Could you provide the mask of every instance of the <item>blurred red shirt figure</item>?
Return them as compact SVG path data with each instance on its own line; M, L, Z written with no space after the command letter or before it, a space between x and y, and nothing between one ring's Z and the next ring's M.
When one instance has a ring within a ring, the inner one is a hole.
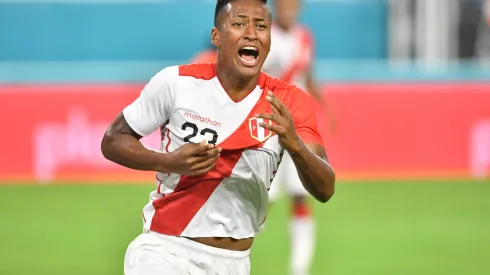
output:
M314 43L314 37L308 28L301 25L297 20L300 12L301 0L274 0L275 9L274 22L271 29L271 49L263 67L263 72L299 87L309 95L311 108L317 112L319 125L329 123L321 121L323 116L330 119L329 127L333 130L333 118L331 110L322 97L322 93L313 77ZM269 199L275 202L283 189L291 199L292 209L289 223L290 241L289 275L309 275L316 242L314 217L307 202L308 192L303 185L290 155L285 152L269 193ZM322 115L324 109L329 114Z
M488 26L490 26L490 0L487 0L485 4L485 15L486 21Z
M215 63L217 60L217 53L216 49L208 49L199 53L192 59L191 63Z

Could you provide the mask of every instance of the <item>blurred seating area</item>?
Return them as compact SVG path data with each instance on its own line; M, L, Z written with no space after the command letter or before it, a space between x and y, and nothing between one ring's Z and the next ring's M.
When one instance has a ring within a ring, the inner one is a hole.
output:
M148 77L163 66L187 62L197 52L207 46L209 33L212 26L214 2L204 0L166 1L85 1L67 0L53 1L0 0L0 56L0 82L145 82ZM489 0L368 0L305 1L301 21L312 29L316 39L317 75L323 81L362 80L472 79L483 80L490 78L490 66L488 60L490 53Z

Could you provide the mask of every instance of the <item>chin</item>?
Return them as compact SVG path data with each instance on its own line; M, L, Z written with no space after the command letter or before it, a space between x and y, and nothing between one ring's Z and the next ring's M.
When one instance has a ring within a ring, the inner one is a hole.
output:
M239 60L235 60L235 69L238 74L241 78L247 79L248 78L252 78L260 74L262 64L261 62L257 62L257 64L253 66L248 66L244 64Z
M244 67L242 66L239 70L242 77L247 78L251 78L257 76L259 73L260 75L260 66L250 67Z

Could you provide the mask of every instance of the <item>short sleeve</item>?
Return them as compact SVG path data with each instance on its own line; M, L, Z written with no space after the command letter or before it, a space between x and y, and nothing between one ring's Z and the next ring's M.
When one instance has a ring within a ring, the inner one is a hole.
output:
M323 141L319 133L317 125L316 115L309 98L306 93L297 88L292 91L293 95L291 103L289 108L292 115L297 134L301 138L304 143L318 144L323 145Z
M146 85L137 99L123 110L124 117L131 128L138 134L142 136L147 136L162 126L169 118L174 100L173 85L178 75L178 67L167 67L155 75Z

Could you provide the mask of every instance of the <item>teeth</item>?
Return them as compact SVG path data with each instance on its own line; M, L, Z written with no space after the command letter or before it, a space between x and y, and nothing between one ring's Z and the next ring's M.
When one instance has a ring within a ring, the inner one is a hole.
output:
M257 51L259 50L255 47L251 46L245 46L241 48L244 50L250 50Z

